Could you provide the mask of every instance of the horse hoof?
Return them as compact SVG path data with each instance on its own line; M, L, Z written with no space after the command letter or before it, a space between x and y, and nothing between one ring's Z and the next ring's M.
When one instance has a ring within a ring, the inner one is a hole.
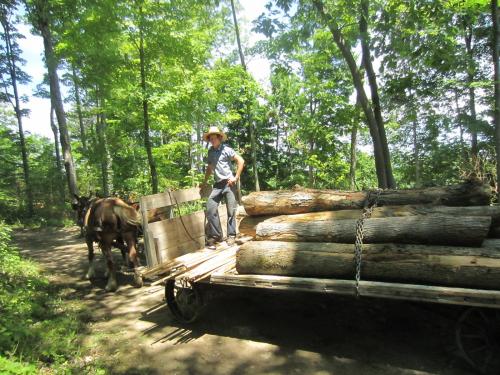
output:
M115 292L117 290L117 286L115 285L108 285L105 287L105 291L108 292Z
M137 288L141 288L143 285L143 279L140 274L135 274L134 277L134 283Z
M90 270L86 273L85 278L86 276L86 279L90 280L95 278L95 272L92 268L92 270Z
M106 292L115 292L117 289L117 285L116 281L110 281L112 282L108 282L105 288Z

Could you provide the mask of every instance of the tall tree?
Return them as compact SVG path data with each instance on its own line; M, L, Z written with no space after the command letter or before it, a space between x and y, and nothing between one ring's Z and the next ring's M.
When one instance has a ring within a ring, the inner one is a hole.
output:
M498 4L498 0L491 0L491 14L493 23L492 32L492 49L494 73L494 115L495 137L496 161L497 183L497 187L499 196L500 198L500 60L500 14Z
M388 188L395 188L396 186L395 180L393 175L389 149L388 146L384 120L383 119L379 94L379 90L375 71L373 67L370 49L369 18L370 3L369 0L360 0L360 7L359 26L361 46L362 56L362 61L367 77L367 81L370 89L373 113L378 126L382 151L384 155L387 181Z
M469 106L471 142L471 154L473 158L476 158L478 153L478 139L477 122L476 99L476 92L474 84L476 79L476 70L474 58L474 31L471 17L465 15L462 20L463 24L463 32L465 44L467 81Z
M256 191L260 191L260 186L258 170L257 165L257 152L256 147L257 147L255 131L255 127L250 112L249 108L249 104L247 104L246 113L250 135L252 165L254 181L254 186ZM240 62L245 72L247 71L247 68L243 51L241 43L240 34L234 0L231 0L231 7L234 25L239 56L240 58Z
M21 71L18 65L22 62L20 55L21 52L16 39L20 37L15 28L13 21L13 15L16 10L16 1L8 1L0 3L0 20L3 30L2 36L3 42L1 59L0 64L0 74L5 91L5 95L4 99L10 102L14 110L17 121L22 160L23 171L25 186L27 213L30 217L34 214L33 205L33 196L30 178L30 168L28 159L28 155L23 127L23 117L24 113L21 107L20 96L18 90L18 84L28 82L29 78L25 73Z
M58 60L54 50L54 43L51 28L50 2L46 0L33 0L28 2L28 7L29 15L35 29L39 31L43 38L45 59L48 72L51 100L52 105L55 111L59 128L60 140L67 180L69 191L72 198L75 195L79 194L76 171L72 154L70 139L60 86L59 78L57 70L58 66Z
M54 110L51 104L50 113L50 124L52 132L53 132L54 140L55 162L57 171L60 175L59 194L62 202L65 198L64 178L62 170L62 166L60 153L59 140L58 142L59 136L59 132L56 123L55 124Z
M378 184L380 188L389 188L389 183L387 172L388 170L381 139L379 127L367 95L363 86L362 75L357 66L352 52L341 29L334 18L325 9L323 2L320 0L313 0L314 5L319 14L321 19L329 29L332 34L333 40L338 47L350 70L359 101L365 115L373 142L375 162Z
M80 89L77 75L76 70L73 65L71 68L71 76L74 88L75 100L76 104L76 108L80 133L80 137L82 144L82 148L85 155L87 155L88 150L87 149L86 133L83 120L82 107L82 103L80 95Z
M139 0L139 19L138 23L139 35L139 47L138 45L140 64L140 84L142 95L143 124L144 128L144 142L147 154L150 172L152 189L153 194L158 192L158 178L156 164L152 152L152 145L150 135L149 99L149 95L147 87L147 66L144 41L144 13L142 1Z

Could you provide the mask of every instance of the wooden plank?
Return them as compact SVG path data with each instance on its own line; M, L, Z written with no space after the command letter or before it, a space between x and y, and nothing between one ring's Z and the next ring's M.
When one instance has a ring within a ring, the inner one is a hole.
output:
M360 296L438 303L460 305L500 308L500 291L460 288L443 287L409 284L361 281L359 285ZM355 282L350 280L308 278L262 275L247 275L229 274L222 272L214 272L210 277L210 283L236 286L282 290L304 291L348 295L355 295Z
M210 259L217 255L221 251L225 249L225 247L221 247L221 248L214 250L204 248L200 250L194 252L188 253L171 260L163 262L163 263L151 268L144 271L140 274L144 277L151 277L156 275L165 274L170 272L175 269L182 268L186 270L186 271L201 263Z
M176 243L171 243L167 246L157 238L155 238L159 245L159 253L163 260L171 260L183 255L202 249L205 245L205 236L203 233L202 235L194 238L196 242L190 239L182 242Z
M159 248L158 239L153 237L154 247L154 251L157 259L157 263L160 264L163 262L163 259L161 254L159 250Z
M162 254L163 260L169 260L184 253L199 249L204 247L205 239L205 215L203 210L198 212L178 218L160 221L149 225L153 233L154 238L157 239L159 253ZM219 215L222 225L224 236L227 232L226 225L227 216L225 204L219 207ZM195 242L193 238L198 244L197 248L192 246Z
M169 272L169 275L153 282L151 285L155 285L163 282L168 279L174 278L183 275L203 263L208 261L213 258L218 256L222 252L228 248L228 246L221 245L215 250L205 248L191 253L186 254L166 263L165 261L164 265L168 265L168 269L166 271L162 271L163 266L156 267L156 270L143 273L149 276L156 275L164 275ZM233 264L234 262L234 255L233 257Z
M144 229L143 227L144 238L145 248L147 256L149 253L149 258L148 267L154 266L160 263L157 257L157 253L154 238L152 232L148 229L150 228Z
M205 232L205 211L201 210L187 215L183 215L182 218L178 217L171 219L164 220L152 223L148 225L155 237L159 238L164 235L173 241L182 241L190 237L186 234L186 230L194 237L195 237ZM227 214L226 205L220 205L218 211L222 226L224 232L226 229Z
M144 236L144 243L146 259L147 267L149 268L154 266L158 264L158 260L156 254L153 237L148 225L148 221L147 210L143 209L142 206L146 199L146 197L140 197L139 203L140 202L142 221L142 228Z
M208 276L215 270L225 265L229 262L234 261L235 254L238 249L238 245L233 245L219 252L218 255L206 261L201 263L196 267L182 275L184 277L190 279L188 280L196 281L200 280Z
M169 192L165 192L146 196L141 198L141 210L148 210L163 207L170 206L196 200L201 199L199 188L193 186L193 188L178 190Z

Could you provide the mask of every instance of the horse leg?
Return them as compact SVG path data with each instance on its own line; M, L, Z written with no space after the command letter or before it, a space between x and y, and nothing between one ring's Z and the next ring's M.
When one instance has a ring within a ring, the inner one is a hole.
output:
M105 289L108 292L112 292L116 291L117 287L116 273L115 266L113 260L112 250L111 249L113 238L108 235L103 235L101 241L101 247L106 260L108 279Z
M87 279L91 279L95 277L94 253L93 242L93 238L92 240L91 236L87 235L86 238L86 242L88 250L88 257L89 267L86 276Z
M129 267L128 250L128 249L124 242L122 237L118 238L117 238L115 242L115 246L120 249L123 261L123 267L126 271Z
M123 238L127 244L128 254L128 259L132 262L134 269L134 282L137 287L143 287L143 281L139 271L140 264L136 249L136 238L134 232L127 232L123 234Z

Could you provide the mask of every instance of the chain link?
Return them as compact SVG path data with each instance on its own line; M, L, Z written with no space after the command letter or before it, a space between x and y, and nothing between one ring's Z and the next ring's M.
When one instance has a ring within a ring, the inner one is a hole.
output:
M373 202L370 202L371 198L372 191L369 191L366 199L361 217L357 220L356 225L356 234L354 247L355 253L354 259L355 263L355 287L356 297L359 297L359 283L361 279L362 252L363 250L364 226L364 221L370 218L375 207L376 208L380 197L381 189L377 189Z

